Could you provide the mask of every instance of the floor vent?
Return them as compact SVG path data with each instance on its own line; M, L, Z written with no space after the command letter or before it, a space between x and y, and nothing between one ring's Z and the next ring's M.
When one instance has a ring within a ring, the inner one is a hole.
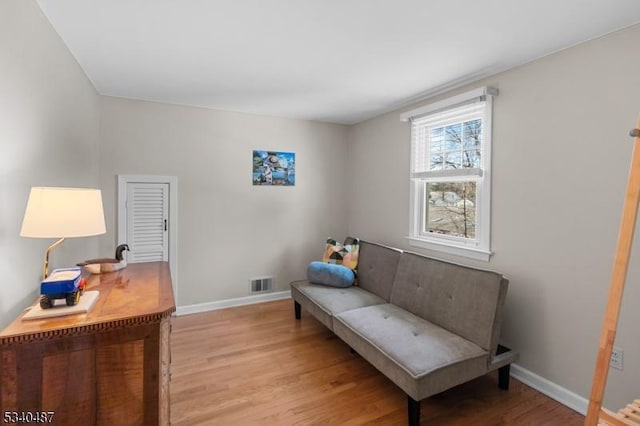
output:
M273 277L265 277L261 278L257 278L251 279L250 283L251 287L251 293L258 293L271 292L273 289Z

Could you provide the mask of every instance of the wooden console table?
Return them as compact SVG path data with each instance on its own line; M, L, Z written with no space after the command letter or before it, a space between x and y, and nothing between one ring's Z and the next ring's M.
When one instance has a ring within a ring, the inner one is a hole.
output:
M168 262L134 263L121 271L88 277L88 290L98 290L101 294L90 313L53 318L24 321L19 317L0 333L0 422L9 418L27 420L48 412L54 424L99 425L167 425L170 421L169 412L170 316L175 307Z

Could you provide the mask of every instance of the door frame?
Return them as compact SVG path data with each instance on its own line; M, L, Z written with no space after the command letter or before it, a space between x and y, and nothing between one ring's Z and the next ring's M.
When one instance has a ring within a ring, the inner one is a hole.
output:
M127 185L130 183L157 183L168 184L169 188L169 262L174 296L177 302L178 292L177 245L178 229L178 180L177 176L144 175L122 175L118 174L117 179L117 245L126 243L127 216L125 206L127 195Z

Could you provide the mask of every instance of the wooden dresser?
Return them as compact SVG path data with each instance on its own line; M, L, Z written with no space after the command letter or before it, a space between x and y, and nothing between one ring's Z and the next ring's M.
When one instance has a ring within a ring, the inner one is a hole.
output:
M0 422L32 419L40 423L45 416L55 424L96 425L166 425L170 423L169 407L170 315L176 310L168 262L134 263L121 271L88 277L87 290L97 290L101 293L90 313L55 318L23 321L21 316L0 333Z

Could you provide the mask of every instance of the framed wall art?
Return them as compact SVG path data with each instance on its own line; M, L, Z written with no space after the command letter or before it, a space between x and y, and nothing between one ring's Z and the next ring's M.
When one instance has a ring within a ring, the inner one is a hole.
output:
M274 151L258 150L253 150L253 185L264 186L295 186L295 153Z

